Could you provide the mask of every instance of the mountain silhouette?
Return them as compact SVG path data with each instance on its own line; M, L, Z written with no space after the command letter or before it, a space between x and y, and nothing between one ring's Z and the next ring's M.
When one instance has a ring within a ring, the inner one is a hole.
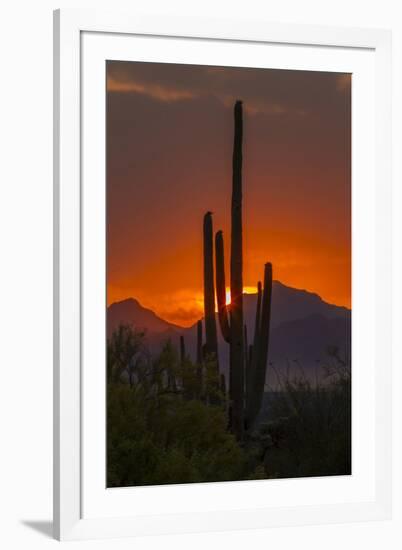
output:
M350 315L350 310L344 307L333 305L326 302L317 294L287 286L278 281L273 281L272 298L271 327L274 328L284 322L302 319L311 315L320 315L328 319L343 317ZM244 294L244 305L245 317L247 324L254 327L254 321L253 317L255 313L256 294Z
M157 316L152 310L144 307L135 298L129 298L122 301L116 302L109 306L107 312L107 333L109 337L119 324L129 324L141 330L146 330L147 333L152 333L159 334L170 330L175 331L182 331L183 328L170 323Z
M289 287L275 280L273 286L269 362L275 367L268 369L267 382L271 385L277 383L277 371L312 378L317 376L317 365L324 365L328 363L328 347L337 347L342 357L350 358L351 322L351 310L327 303L314 293ZM169 338L178 346L180 335L184 336L187 354L194 360L196 355L196 325L187 328L172 324L162 319L149 309L143 307L137 300L132 298L110 305L108 309L108 337L120 323L128 323L140 329L146 329L146 340L151 353L157 354ZM244 294L244 318L249 333L249 343L252 343L257 294ZM220 365L223 372L227 375L229 360L229 348L218 331L218 349Z

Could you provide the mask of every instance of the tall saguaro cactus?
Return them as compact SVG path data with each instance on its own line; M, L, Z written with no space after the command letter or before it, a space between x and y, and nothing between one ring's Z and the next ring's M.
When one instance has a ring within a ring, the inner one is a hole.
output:
M213 256L213 237L212 212L207 212L204 217L203 227L204 247L204 308L205 330L205 354L214 355L217 361L218 356L217 333L215 315L215 290L214 279Z
M215 237L216 259L216 286L219 321L223 338L230 346L230 371L229 375L230 423L231 429L238 439L242 439L244 423L244 361L243 322L243 260L242 237L242 135L243 131L242 114L242 102L237 100L234 110L234 136L233 159L232 197L231 212L231 241L230 274L231 303L228 317L226 302L226 290L224 260L224 248L222 231L218 231Z
M240 440L243 434L244 417L243 413L244 405L244 360L243 337L243 254L242 231L242 146L243 128L242 101L236 101L234 109L234 141L232 165L233 170L232 183L231 224L230 284L231 294L230 317L230 395L232 402L231 422L233 431Z
M226 290L223 233L219 230L215 236L216 274L216 289L219 323L223 338L230 346L229 407L230 426L239 441L243 438L244 429L251 430L260 411L264 390L268 352L272 287L272 264L265 264L264 281L264 292L259 281L258 290L254 338L253 344L248 347L247 340L247 329L243 320L243 250L242 237L242 141L243 131L242 102L237 100L234 110L234 133L231 226L230 284L231 294L231 303L228 311L226 304Z

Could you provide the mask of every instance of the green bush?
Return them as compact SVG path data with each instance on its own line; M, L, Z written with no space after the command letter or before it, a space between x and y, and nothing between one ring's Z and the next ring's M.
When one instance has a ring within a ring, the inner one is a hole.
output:
M245 478L246 455L227 428L226 404L225 397L219 390L216 363L209 358L205 362L201 379L198 365L194 365L188 357L179 361L176 350L171 341L167 341L160 354L154 359L144 352L143 335L127 327L120 328L109 344L108 355L107 432L107 486L112 487L158 484L235 480Z
M109 487L157 484L220 481L239 479L244 475L245 459L244 452L237 444L235 438L226 430L226 417L224 411L219 406L208 406L199 400L186 400L176 394L168 394L154 397L140 388L131 387L127 384L110 384L108 390L108 428L107 432L108 460L107 466Z

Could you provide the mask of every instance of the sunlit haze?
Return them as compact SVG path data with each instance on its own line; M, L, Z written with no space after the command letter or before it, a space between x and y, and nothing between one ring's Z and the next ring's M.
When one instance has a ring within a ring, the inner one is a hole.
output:
M233 137L233 105L236 98L244 101L243 168L243 206L244 292L256 292L257 282L263 279L263 265L272 261L274 278L289 286L316 292L327 302L350 307L351 303L351 115L350 74L231 68L123 62L107 62L107 282L108 304L132 297L168 321L188 327L203 316L202 224L205 211L213 211L214 232L222 228L225 243L226 282L229 286L231 172ZM230 303L229 287L225 295Z

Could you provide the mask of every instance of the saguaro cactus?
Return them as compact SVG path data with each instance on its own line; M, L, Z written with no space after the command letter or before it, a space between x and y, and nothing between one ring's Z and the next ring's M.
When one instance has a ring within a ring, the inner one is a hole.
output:
M186 355L185 345L184 336L182 335L180 335L180 361L181 365L183 365L185 361Z
M251 353L249 353L249 361L246 370L246 424L249 424L248 418L251 406L251 402L253 398L253 374L256 369L256 363L259 352L259 340L260 334L261 312L262 290L261 282L258 281L257 288L257 299L253 343L251 347Z
M226 303L226 287L225 278L224 255L224 251L223 234L221 230L216 233L215 240L216 268L216 291L217 297L218 315L222 336L227 343L230 343L230 328Z
M247 389L246 408L246 429L251 430L254 425L262 405L265 384L269 345L270 325L272 294L272 267L271 263L266 263L264 270L264 287L261 301L261 283L258 287L258 291L256 321L253 350L250 368L250 382Z
M224 260L224 248L222 231L218 231L215 237L216 259L216 284L219 321L223 338L230 344L230 362L229 385L230 408L229 409L231 429L238 439L242 439L244 423L244 353L243 330L243 261L242 238L242 134L243 130L242 117L242 102L237 100L234 110L234 136L233 159L232 197L231 210L231 241L230 274L231 301L229 313L229 319L226 304L226 290Z
M197 323L197 341L196 360L197 368L196 366L197 380L198 387L197 392L199 398L202 394L203 388L203 355L202 332L202 322L200 319Z
M224 244L222 231L217 232L215 238L216 270L216 289L219 323L223 338L230 346L230 361L229 394L230 403L229 414L230 426L239 441L243 438L244 428L251 429L260 410L264 389L268 351L272 286L272 264L266 264L264 278L264 293L260 281L258 285L258 290L254 339L252 345L248 346L247 339L247 328L243 322L243 256L242 233L242 137L243 133L242 112L242 103L237 100L234 110L234 137L231 217L231 242L230 275L231 303L229 309L226 305L226 289L224 259Z
M230 276L231 301L230 310L230 395L232 403L231 421L233 431L238 439L242 439L244 422L244 362L243 339L243 255L242 232L242 138L243 134L242 101L236 101L234 109L234 141L232 165L233 169L232 186L231 219L231 243Z
M202 363L202 321L200 320L198 321L197 322L197 340L196 357L196 361L197 365L201 365Z
M218 359L217 333L215 315L215 290L214 279L213 256L213 237L212 212L207 212L204 217L203 227L204 245L204 308L205 330L205 354L210 355L214 354L217 361Z
M247 372L249 368L249 352L248 337L248 333L247 326L248 325L244 324L244 360L245 364L246 388L247 386Z

